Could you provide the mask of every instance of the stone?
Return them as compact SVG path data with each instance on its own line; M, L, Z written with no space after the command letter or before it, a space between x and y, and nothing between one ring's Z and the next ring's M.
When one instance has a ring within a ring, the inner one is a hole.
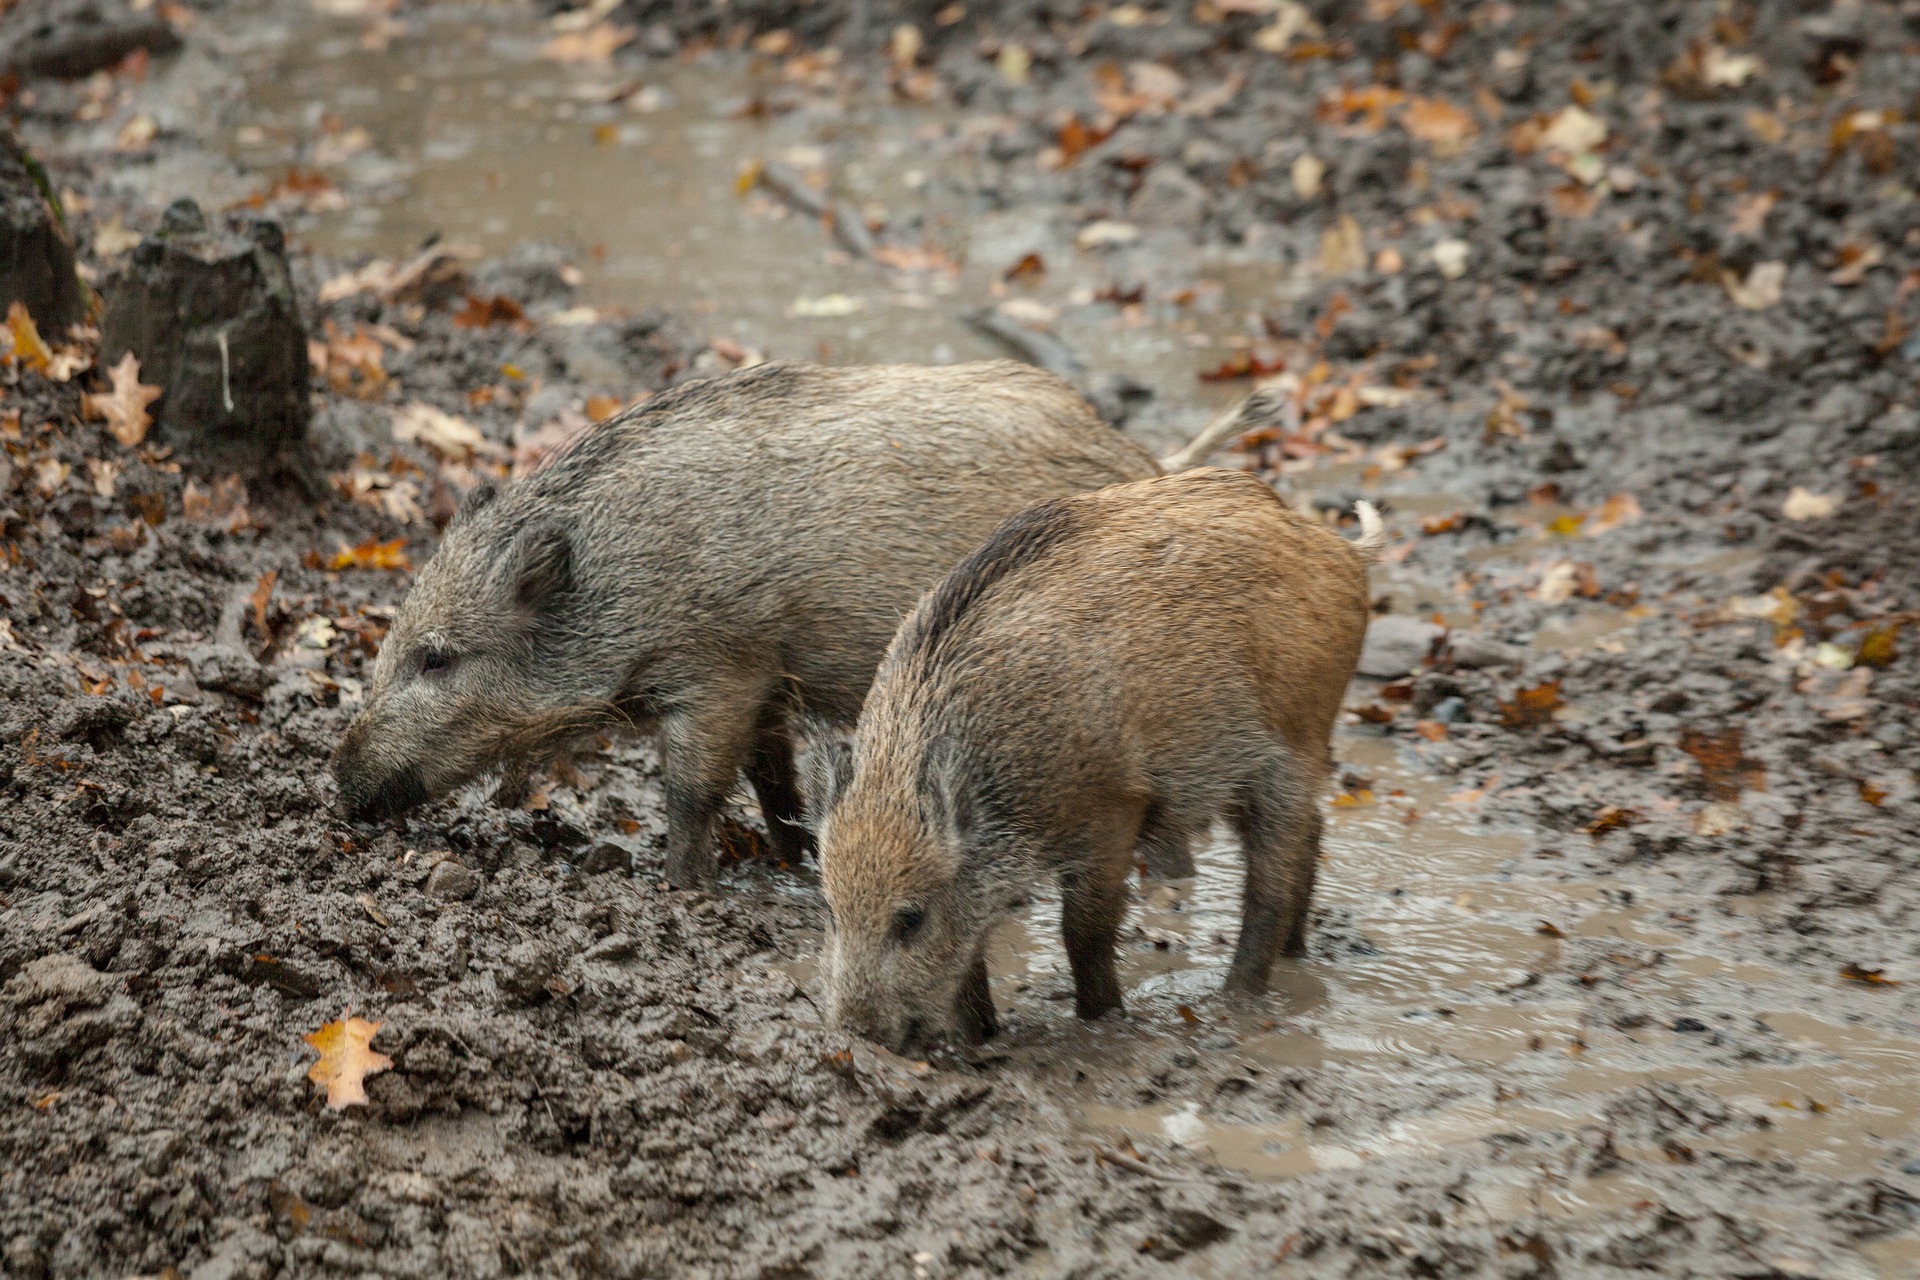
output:
M1418 669L1429 653L1435 640L1444 633L1444 628L1409 615L1389 614L1374 617L1369 626L1357 669L1359 674L1376 678L1391 679L1404 676Z
M57 198L40 166L6 128L0 128L0 316L16 301L25 305L45 341L61 341L69 326L85 319L86 295L76 273L74 251Z
M217 469L266 467L302 442L309 416L307 339L298 311L279 224L255 217L229 218L225 229L211 228L195 202L182 199L168 209L161 229L138 246L126 271L110 286L99 363L109 368L129 350L139 359L142 382L164 389L154 409L157 435L189 457Z
M632 860L630 850L610 841L603 841L589 850L578 862L579 870L584 874L597 874L609 871L630 871Z
M1454 632L1449 635L1448 651L1456 667L1469 670L1489 669L1518 666L1524 658L1525 651L1522 647L1483 634L1471 632Z
M433 866L425 883L425 889L430 895L451 900L464 900L474 897L481 887L481 878L475 871L452 859L446 859Z
M1150 168L1129 204L1129 214L1132 219L1146 226L1197 229L1208 201L1204 189L1176 165L1161 163Z

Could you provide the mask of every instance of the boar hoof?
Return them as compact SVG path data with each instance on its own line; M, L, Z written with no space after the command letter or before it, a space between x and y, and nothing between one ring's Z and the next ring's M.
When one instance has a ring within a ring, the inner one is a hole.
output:
M677 889L703 889L710 886L715 876L715 859L711 853L704 852L675 851L668 854L666 866L666 877L670 885Z

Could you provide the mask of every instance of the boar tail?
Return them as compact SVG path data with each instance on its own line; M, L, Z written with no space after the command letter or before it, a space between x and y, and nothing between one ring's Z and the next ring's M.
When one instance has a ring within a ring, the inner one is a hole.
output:
M1185 447L1160 459L1165 474L1173 474L1200 466L1219 447L1228 440L1266 425L1284 410L1287 398L1284 393L1272 390L1261 390L1221 412Z
M1389 539L1382 520L1375 506L1368 501L1360 500L1354 504L1361 528L1361 535L1351 544L1368 565L1377 562Z

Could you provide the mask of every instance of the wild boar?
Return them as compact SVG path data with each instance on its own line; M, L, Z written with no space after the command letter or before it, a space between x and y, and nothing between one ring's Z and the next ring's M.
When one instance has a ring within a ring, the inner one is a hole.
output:
M621 725L658 729L668 822L667 875L675 886L702 886L713 876L712 822L743 768L758 797L776 852L795 861L810 844L792 771L795 715L851 725L892 634L920 595L1011 515L1034 501L1157 474L1154 458L1100 421L1065 381L1020 363L995 362L956 366L832 368L779 362L677 387L587 433L544 468L498 491L482 487L467 497L397 614L376 661L365 705L341 740L332 764L344 807L361 818L396 812L492 772L523 768L589 733Z
M1376 512L1361 503L1362 537L1353 543L1289 509L1260 481L1245 473L1204 469L1038 502L1004 525L919 602L890 645L848 749L828 759L820 824L822 876L830 913L825 970L831 1016L840 1024L899 1051L951 1030L978 1040L996 1027L983 954L990 929L1041 874L1059 878L1063 931L1080 1017L1093 1019L1122 1006L1113 957L1136 847L1184 843L1225 814L1242 840L1246 873L1241 931L1226 982L1230 991L1262 992L1277 952L1303 952L1320 839L1319 800L1331 767L1330 736L1369 621L1366 568L1384 540Z

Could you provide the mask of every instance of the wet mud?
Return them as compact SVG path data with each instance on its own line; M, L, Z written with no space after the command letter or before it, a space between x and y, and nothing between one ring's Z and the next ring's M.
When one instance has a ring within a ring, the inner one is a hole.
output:
M566 14L511 6L153 6L180 41L83 80L24 79L6 106L53 179L92 286L110 298L132 244L179 195L281 219L314 358L305 460L243 481L157 439L125 447L82 410L95 373L56 381L13 360L0 377L0 1265L17 1276L1596 1276L1910 1276L1920 1264L1920 944L1915 944L1920 466L1920 20L1908 5L979 6L627 5ZM1333 521L1362 495L1382 504L1396 540L1375 576L1376 633L1342 728L1311 949L1252 1004L1219 995L1236 923L1237 855L1222 834L1189 882L1142 882L1121 944L1127 1015L1081 1025L1046 892L997 935L990 961L1005 1034L979 1049L905 1061L823 1027L813 984L822 912L811 868L772 864L744 793L729 820L723 889L707 896L663 889L658 765L647 743L598 741L507 805L480 788L387 824L347 824L324 769L394 606L466 486L512 470L636 396L761 357L943 361L1003 354L980 310L1061 344L1126 429L1164 448L1262 379L1289 407L1227 457ZM381 1024L367 1107L327 1110L301 1037L348 1011Z

